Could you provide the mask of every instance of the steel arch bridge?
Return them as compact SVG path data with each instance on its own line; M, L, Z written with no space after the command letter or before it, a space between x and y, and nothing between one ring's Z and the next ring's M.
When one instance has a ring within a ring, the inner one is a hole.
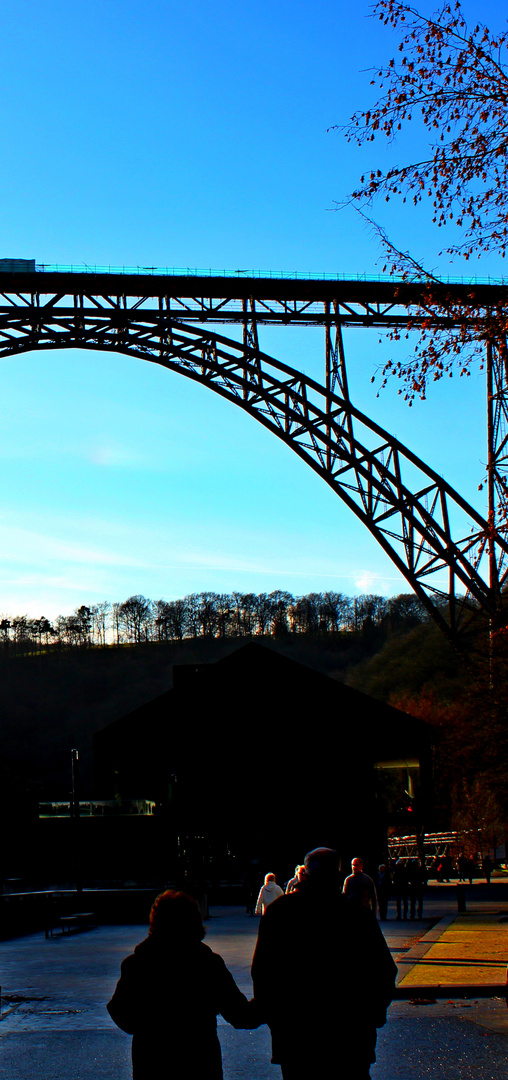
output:
M497 609L500 588L508 574L508 544L504 530L496 530L443 479L398 440L354 407L349 397L342 334L342 326L405 326L411 306L425 306L425 285L403 285L385 281L186 275L80 273L40 270L7 272L0 269L0 357L36 350L76 348L118 352L153 362L201 383L249 413L293 449L331 487L378 541L442 630L455 644L471 617L481 609L493 617ZM322 384L259 350L258 324L322 325L325 337L325 370ZM499 468L505 460L507 412L503 364L495 366ZM503 286L477 286L477 303L481 310L498 301ZM219 324L241 324L242 340L231 338L217 331ZM490 554L490 579L486 581L479 564L486 546ZM460 300L461 289L471 305L471 286L456 285L453 291ZM445 572L449 588L436 587L435 578Z

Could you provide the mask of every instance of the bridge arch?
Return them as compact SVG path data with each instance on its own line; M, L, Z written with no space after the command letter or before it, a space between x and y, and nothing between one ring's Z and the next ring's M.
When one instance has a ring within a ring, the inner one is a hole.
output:
M73 319L56 319L54 308L51 326L31 322L28 334L21 329L0 344L0 357L31 351L76 348L120 353L152 362L201 383L250 414L297 453L332 489L369 530L416 593L443 632L454 642L472 615L481 609L494 614L497 599L479 571L479 558L489 535L488 523L449 484L393 436L354 407L348 396L342 396L288 365L260 351L255 336L245 334L243 343L218 333L208 325L194 326L166 316L155 324L129 321L130 312L116 308L96 326L86 325L75 311ZM446 572L449 589L438 588L433 582L435 574ZM495 540L508 555L508 543L499 535Z

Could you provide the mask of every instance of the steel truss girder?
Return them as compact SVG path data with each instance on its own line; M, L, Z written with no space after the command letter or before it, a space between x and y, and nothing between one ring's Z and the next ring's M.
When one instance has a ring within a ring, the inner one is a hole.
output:
M478 544L488 533L488 523L449 484L388 432L357 410L348 399L341 357L340 326L334 343L329 337L329 366L325 386L258 350L254 306L248 303L243 312L244 342L234 341L207 328L184 325L161 311L155 326L151 320L132 319L130 311L114 305L88 310L77 306L69 312L50 305L35 314L32 306L8 320L0 317L0 357L37 349L84 348L125 353L153 362L201 383L244 409L281 439L319 474L371 532L448 637L455 641L472 613L482 609L494 613L497 598L478 570L476 554ZM495 543L501 557L508 557L508 545L503 535L496 533ZM438 587L433 578L446 571L447 587ZM466 595L457 597L460 587ZM347 395L336 393L337 386Z
M0 272L0 312L9 318L16 307L38 311L60 306L66 315L71 310L118 310L139 311L142 316L156 321L162 310L169 317L194 323L204 321L218 324L245 323L246 309L255 310L257 324L329 325L330 305L334 307L335 320L346 326L406 329L409 311L414 326L431 321L434 326L459 325L459 315L447 317L446 310L458 312L462 303L465 311L488 312L500 302L506 303L508 292L506 285L439 283L356 280L265 278L237 276L175 276L49 272L40 271L25 273ZM436 316L436 305L441 302L441 316ZM428 301L432 288L432 302Z

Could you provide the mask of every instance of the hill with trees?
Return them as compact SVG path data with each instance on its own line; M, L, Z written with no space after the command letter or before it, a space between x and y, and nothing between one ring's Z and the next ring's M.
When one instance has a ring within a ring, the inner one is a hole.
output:
M508 819L508 741L504 681L493 671L485 644L489 639L480 617L469 635L469 667L446 641L413 596L348 598L338 594L317 594L296 598L280 591L269 596L198 594L171 603L185 615L185 623L177 631L165 620L161 634L161 602L152 603L143 597L129 598L118 621L119 641L107 642L107 634L94 632L92 618L79 607L71 618L81 621L82 631L46 640L26 623L24 636L9 631L0 650L0 703L1 799L5 813L15 805L21 815L35 816L39 801L69 798L70 782L70 749L79 748L83 796L93 794L92 743L94 732L172 687L172 665L213 662L252 639L431 723L435 737L435 815L429 827L448 828L487 814L497 836ZM502 635L496 651L496 665L503 666L507 646ZM265 625L258 616L259 609L270 612ZM502 692L493 698L492 685L502 685Z
M91 751L93 734L103 726L172 687L172 665L214 661L246 641L254 638L324 672L343 679L350 668L373 655L392 634L428 618L416 598L404 595L388 599L378 596L349 598L335 592L296 598L280 590L272 594L224 596L212 593L197 594L170 602L154 601L138 595L118 605L98 605L99 611L81 606L71 616L61 617L48 629L46 620L31 620L26 617L5 617L0 623L0 706L2 720L0 728L2 791L8 801L16 792L34 800L67 797L70 783L70 751L73 746L80 750L84 791L91 793L93 781Z

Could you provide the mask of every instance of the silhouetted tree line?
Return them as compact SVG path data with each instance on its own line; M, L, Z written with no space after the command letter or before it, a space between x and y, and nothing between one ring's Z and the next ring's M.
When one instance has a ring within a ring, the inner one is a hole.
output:
M428 617L422 602L414 594L402 594L391 598L369 594L353 597L331 591L296 597L288 592L276 590L269 594L239 593L223 594L212 592L193 593L181 599L152 601L141 595L132 596L122 602L102 602L89 607L82 605L70 615L59 615L53 624L44 617L34 619L24 615L0 619L0 640L5 651L18 654L35 653L58 647L84 648L105 646L109 644L140 644L150 642L177 642L194 638L237 638L257 636L285 637L294 635L321 636L360 633L366 636L380 630L391 632L407 630L425 621Z

